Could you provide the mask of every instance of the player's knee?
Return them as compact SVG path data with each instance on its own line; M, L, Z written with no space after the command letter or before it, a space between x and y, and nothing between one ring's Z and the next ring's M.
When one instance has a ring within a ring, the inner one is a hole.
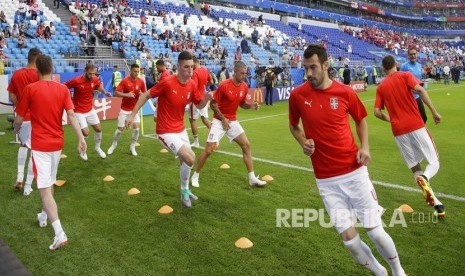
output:
M214 144L208 143L205 149L205 154L206 152L207 157L211 155L214 151L216 147L216 144Z

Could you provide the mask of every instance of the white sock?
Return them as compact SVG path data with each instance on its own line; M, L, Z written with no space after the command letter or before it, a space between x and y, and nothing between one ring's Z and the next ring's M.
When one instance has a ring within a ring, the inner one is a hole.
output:
M95 149L99 149L101 144L102 136L102 132L96 132L94 133Z
M22 182L24 177L24 169L28 151L28 149L27 147L23 147L21 146L18 150L18 171L17 180Z
M375 275L386 276L387 271L376 259L373 255L371 249L361 240L359 234L350 241L343 241L344 245L349 251L355 260L360 264L374 273Z
M254 171L248 173L249 177L249 179L257 178L256 177Z
M114 144L116 145L118 142L118 141L120 138L122 131L121 131L118 129L117 128L114 134L114 138L113 143Z
M54 230L56 238L57 237L63 232L63 231L60 220L58 219L53 222L52 221L52 226Z
M33 168L32 161L32 157L29 158L28 167L26 181L26 185L31 186L32 183L34 178Z
M195 135L193 136L194 138L194 143L199 143L198 136L199 135Z
M139 132L139 128L135 128L134 130L133 128L132 139L131 146L135 146L135 145L138 140L140 131Z
M192 168L193 167L189 167L186 163L183 162L181 165L180 170L181 185L181 189L189 189L189 179Z
M199 178L199 173L195 171L194 170L193 177L195 177Z
M424 174L427 177L428 181L437 174L437 173L439 169L440 165L438 160L437 160L433 162L428 164L425 169Z
M378 251L385 260L391 266L393 276L404 276L405 272L401 266L398 254L396 250L395 245L391 237L387 234L382 226L378 226L372 230L367 233L370 239L374 242L376 246Z

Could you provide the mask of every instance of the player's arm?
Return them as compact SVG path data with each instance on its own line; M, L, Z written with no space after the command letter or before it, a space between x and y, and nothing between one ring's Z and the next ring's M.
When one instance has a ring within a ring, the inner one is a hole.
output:
M17 99L16 94L10 92L9 94L10 100L15 108L17 105Z
M436 124L440 123L442 118L441 116L436 110L426 90L419 84L417 84L414 88L414 89L419 95L422 101L427 105L431 112L433 117Z
M213 99L212 99L210 103L210 106L216 116L222 123L223 129L227 130L230 128L229 123L230 125L230 120L225 117L219 109L217 102Z
M87 148L87 146L79 124L76 116L73 109L69 109L71 110L67 110L67 112L68 118L73 129L78 139L78 150L80 154L82 154L86 152Z
M383 113L381 109L376 107L374 109L374 113L375 117L376 117L384 121L389 122L390 122L390 118L388 114Z
M213 96L212 97L213 93L211 92L207 92L209 93L206 93L204 97L202 99L196 106L198 109L202 109L203 108L207 105L210 100L212 100Z
M97 92L98 90L101 94L105 94L107 97L111 97L112 95L111 93L106 91L104 88L102 83L101 82L100 86L97 87Z
M125 125L127 129L132 125L134 117L142 106L147 102L150 97L151 99L150 91L146 91L146 92L139 94L139 98L135 106L130 115L128 115L125 121Z
M13 125L14 125L14 129L15 133L19 133L19 132L21 128L21 126L23 122L23 117L21 115L17 114L16 114Z
M310 156L314 153L315 147L314 140L312 139L307 139L303 130L298 124L296 125L289 124L290 131L293 136L300 145L302 147L304 154Z
M256 102L255 102L251 104L245 103L247 102L242 102L241 104L240 102L240 107L244 109L251 109L258 110L259 108L259 104Z
M366 121L366 117L364 118L357 122L356 120L356 123L355 121L357 134L360 142L360 147L357 153L357 162L367 166L371 159L369 150L368 135L368 125Z
M123 92L118 90L118 88L113 92L115 92L115 96L117 97L128 98L135 98L135 95L133 91L131 91L127 93L123 93Z

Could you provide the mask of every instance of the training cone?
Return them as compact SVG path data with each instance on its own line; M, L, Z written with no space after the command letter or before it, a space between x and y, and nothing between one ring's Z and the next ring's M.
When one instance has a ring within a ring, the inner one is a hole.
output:
M132 188L128 191L128 195L135 195L140 193L140 191L136 188Z
M64 185L66 181L64 180L56 180L55 183L56 186L60 187Z
M448 97L450 94L451 93L447 93Z
M164 148L160 150L160 153L168 153L168 150Z
M253 243L247 238L246 237L242 237L234 243L237 248L245 249L253 247Z
M139 147L140 145L137 141L135 145L137 147Z
M114 179L112 176L108 175L102 179L105 181L113 181Z
M60 158L63 159L67 158L67 155L63 154L61 154Z
M231 167L227 164L223 164L219 167L222 169L228 169Z
M169 214L173 212L173 208L167 205L165 205L161 207L158 211L159 214Z
M405 204L401 205L398 209L400 211L404 213L412 213L413 211L413 210L409 205Z
M264 181L271 181L275 179L269 175L264 175L264 176L260 178Z

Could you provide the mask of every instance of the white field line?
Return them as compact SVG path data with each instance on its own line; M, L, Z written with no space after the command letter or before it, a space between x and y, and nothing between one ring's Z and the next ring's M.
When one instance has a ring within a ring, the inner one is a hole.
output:
M311 172L313 173L313 169L305 167L290 164L256 157L251 157L255 161L261 162L288 168ZM423 193L418 188L414 188L380 181L372 180L373 184L385 187L401 190L418 193ZM441 193L434 193L440 198L445 198L454 200L459 201L465 201L465 197L463 197ZM285 115L289 113L280 113L280 114L258 117L247 119L242 120L239 122L244 122L249 121L258 120ZM215 152L242 158L242 154L240 154L219 150ZM151 138L155 138L155 134L146 134L145 137ZM364 102L375 101L373 99L361 101ZM205 126L200 126L197 128L205 128ZM433 89L436 90L441 90L444 88ZM199 148L204 149L204 146Z

